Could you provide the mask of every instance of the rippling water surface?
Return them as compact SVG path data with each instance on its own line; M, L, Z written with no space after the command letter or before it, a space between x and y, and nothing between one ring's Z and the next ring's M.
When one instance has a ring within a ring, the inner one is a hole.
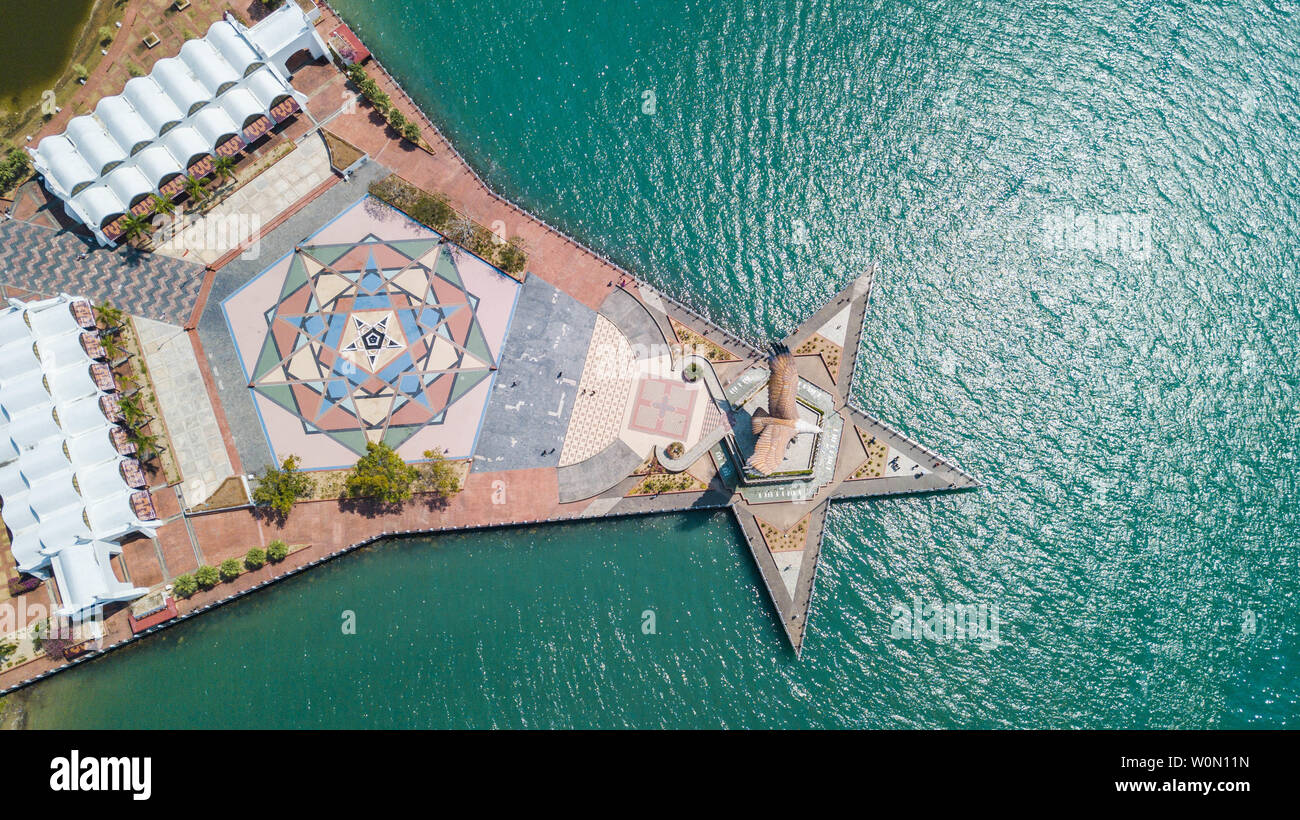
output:
M1131 727L1292 726L1300 713L1297 460L1297 164L1300 153L1300 10L1295 3L689 2L338 0L334 3L493 185L736 331L757 340L786 332L874 259L881 263L856 386L857 401L983 477L987 490L955 496L840 505L832 512L803 660L794 664L729 517L702 515L454 536L372 549L39 686L30 704L33 725ZM1000 646L891 639L890 607L926 602L998 605ZM341 610L357 612L359 635L341 635ZM656 611L658 635L641 634L643 611Z

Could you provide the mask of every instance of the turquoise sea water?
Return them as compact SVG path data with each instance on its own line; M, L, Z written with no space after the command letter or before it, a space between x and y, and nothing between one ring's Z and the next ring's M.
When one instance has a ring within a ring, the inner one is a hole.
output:
M1300 9L1291 3L693 2L335 0L340 10L494 186L737 331L756 339L784 333L875 258L881 262L856 387L859 402L987 480L983 492L833 508L802 662L794 663L731 519L707 514L456 536L384 546L353 556L35 687L28 704L31 726L388 726L1281 727L1300 717L1297 459L1297 158L1300 154ZM935 603L998 605L1001 646L891 638L891 607L920 597ZM358 635L341 634L342 610L356 612ZM656 612L658 635L641 634L643 611Z

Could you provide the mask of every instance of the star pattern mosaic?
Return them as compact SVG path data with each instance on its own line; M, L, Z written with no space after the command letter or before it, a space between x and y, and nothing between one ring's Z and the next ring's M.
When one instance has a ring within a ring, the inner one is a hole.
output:
M265 313L269 328L251 380L253 390L300 417L305 432L321 432L360 454L368 441L383 441L396 448L426 425L441 423L449 406L491 375L497 365L476 315L479 298L467 290L451 249L436 239L386 241L370 233L359 242L299 246L295 251L278 302Z
M347 469L371 442L385 442L407 461L420 461L427 450L442 450L450 458L469 458L474 452L521 287L520 282L385 203L365 195L221 301L222 309L274 462L296 455L305 469Z

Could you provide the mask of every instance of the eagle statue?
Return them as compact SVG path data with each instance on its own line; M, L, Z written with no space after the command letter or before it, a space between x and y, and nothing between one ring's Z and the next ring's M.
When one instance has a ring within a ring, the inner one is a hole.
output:
M770 377L767 385L768 395L767 409L757 409L752 416L752 430L757 439L754 450L746 464L749 469L762 475L771 475L782 462L789 444L800 434L822 432L820 427L798 417L796 394L799 379L794 358L786 346L777 345L768 358Z

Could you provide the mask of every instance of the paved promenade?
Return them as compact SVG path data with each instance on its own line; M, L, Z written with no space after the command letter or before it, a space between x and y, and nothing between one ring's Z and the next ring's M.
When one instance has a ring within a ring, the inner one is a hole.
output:
M205 269L199 264L162 255L140 252L128 246L110 249L100 247L89 237L16 219L0 219L0 283L30 292L48 294L68 293L84 296L97 304L108 301L133 315L177 325L185 324L198 300Z
M425 189L445 194L455 209L488 226L500 219L528 251L523 303L533 301L516 316L506 345L522 352L502 360L475 457L462 491L443 504L419 496L397 509L340 500L301 503L282 521L241 508L187 516L165 490L156 494L163 523L156 538L128 542L120 566L133 582L146 585L163 584L203 563L215 565L279 538L296 548L289 558L177 603L182 619L384 536L726 507L733 510L795 652L801 651L811 605L828 504L845 499L976 488L977 480L848 402L871 291L872 271L863 272L785 340L795 354L801 378L832 397L834 413L842 422L828 474L807 499L751 503L735 492L735 466L718 443L688 469L690 490L641 490L645 477L618 446L649 441L628 433L627 415L602 417L594 427L613 442L598 452L587 431L573 431L573 406L586 388L645 383L645 377L596 381L583 378L598 315L629 340L712 346L712 369L723 388L743 388L763 360L761 353L658 293L654 289L490 191L388 76L371 64L370 71L408 117L420 122L432 152L413 147L376 122L366 105L347 106L343 75L324 66L303 72L313 89L309 107L316 119L372 157L351 181L334 184L262 230L257 259L226 253L190 302L198 327L193 336L206 388L234 470L252 472L271 460L219 303L363 193L367 184L392 170ZM665 394L652 405L661 423L671 410L700 438L707 424L730 423L732 408L704 392L706 405L672 405ZM42 657L0 674L0 691L14 688L68 664ZM103 646L107 650L133 639L125 606L106 613ZM528 398L557 412L534 426L521 410ZM586 403L583 419L636 404L630 395L623 402ZM164 321L183 325L190 314L183 298ZM662 353L680 384L681 350ZM635 364L649 367L658 355L641 349ZM326 31L337 23L328 9L317 26ZM559 466L566 449L576 461Z

